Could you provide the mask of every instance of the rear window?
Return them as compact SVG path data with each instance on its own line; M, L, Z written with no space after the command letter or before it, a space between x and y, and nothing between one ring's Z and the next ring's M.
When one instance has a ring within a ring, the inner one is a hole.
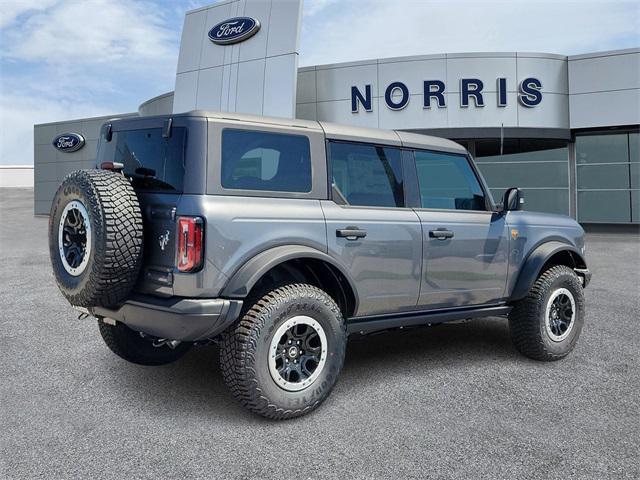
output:
M244 130L225 129L222 133L222 187L229 189L290 192L310 192L312 187L310 149L309 141L306 136Z
M182 192L185 168L186 127L172 127L170 138L162 138L162 128L155 128L113 132L111 141L107 142L103 137L99 142L97 165L103 162L118 162L124 165L123 173L131 180L133 187L140 190L159 191L173 191Z

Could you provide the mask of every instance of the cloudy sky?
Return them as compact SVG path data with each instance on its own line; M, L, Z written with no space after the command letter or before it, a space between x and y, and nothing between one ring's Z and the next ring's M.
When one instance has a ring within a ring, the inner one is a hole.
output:
M142 101L173 89L184 11L214 2L203 0L0 0L0 164L31 164L33 160L33 124L134 111ZM393 56L464 51L533 51L570 54L640 46L640 2L636 0L608 0L571 2L528 0L495 1L363 0L305 0L300 66Z

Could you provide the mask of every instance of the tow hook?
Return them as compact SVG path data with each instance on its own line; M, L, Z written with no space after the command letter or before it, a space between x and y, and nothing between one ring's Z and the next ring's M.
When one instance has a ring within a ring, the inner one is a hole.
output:
M165 346L169 347L170 349L174 349L182 342L177 340L170 340L168 339L151 337L143 332L138 332L141 338L146 338L151 341L153 347L158 348Z
M79 312L79 314L77 318L79 320L84 320L93 315L91 313L87 308L78 306L73 306L74 309Z
M175 349L181 342L176 340L158 339L157 339L152 342L153 347L159 348L166 345L167 346L172 349Z

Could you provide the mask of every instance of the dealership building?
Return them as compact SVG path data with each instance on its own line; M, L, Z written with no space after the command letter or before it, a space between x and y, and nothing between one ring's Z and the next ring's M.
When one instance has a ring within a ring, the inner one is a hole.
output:
M526 209L570 215L582 223L640 224L640 48L567 56L554 53L507 52L469 53L448 53L378 59L298 68L302 0L231 0L187 12L183 30L174 91L143 102L135 112L97 118L71 120L34 126L35 214L47 214L58 183L73 169L94 167L101 125L111 118L128 116L167 115L196 110L231 112L326 121L357 126L401 130L450 138L465 146L475 158L496 199L507 187L522 186L526 199Z

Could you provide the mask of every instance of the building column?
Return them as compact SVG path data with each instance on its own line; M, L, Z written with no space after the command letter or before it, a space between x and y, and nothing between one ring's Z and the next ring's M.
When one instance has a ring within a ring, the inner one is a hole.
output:
M569 206L570 216L575 219L577 219L577 191L576 168L576 153L575 142L570 142L568 145L568 160L569 176L568 174L569 182Z

